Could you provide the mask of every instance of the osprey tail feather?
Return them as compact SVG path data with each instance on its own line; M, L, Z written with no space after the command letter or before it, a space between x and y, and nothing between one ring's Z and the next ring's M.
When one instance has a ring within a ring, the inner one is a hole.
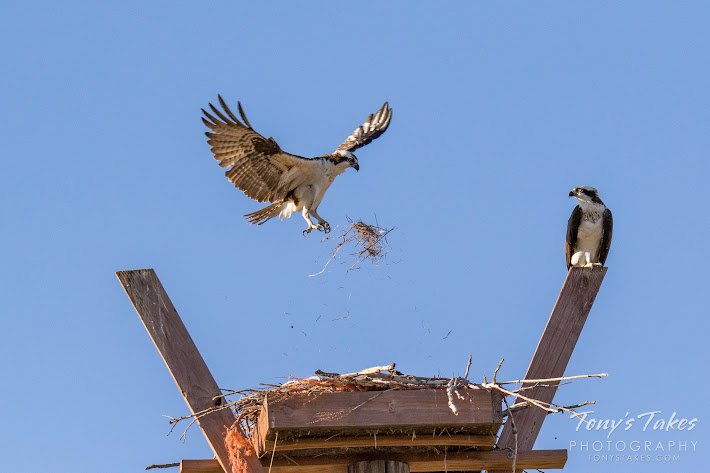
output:
M290 201L279 201L252 213L244 215L251 224L256 224L260 225L277 216L282 220L290 217L292 213L296 210L296 206L294 202Z

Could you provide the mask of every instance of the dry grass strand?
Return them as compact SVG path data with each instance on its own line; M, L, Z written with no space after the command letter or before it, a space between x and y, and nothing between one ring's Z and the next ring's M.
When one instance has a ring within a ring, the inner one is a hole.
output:
M375 225L371 225L359 220L355 222L348 217L347 219L348 223L347 227L335 235L330 235L321 240L324 242L334 239L338 240L337 244L331 249L331 256L324 266L322 270L309 276L316 276L323 273L331 261L335 260L340 250L345 246L352 245L354 251L349 255L355 257L355 262L350 266L346 272L359 268L362 263L369 261L374 265L378 266L382 259L386 256L389 246L387 235L396 228L387 228L379 226L375 215Z

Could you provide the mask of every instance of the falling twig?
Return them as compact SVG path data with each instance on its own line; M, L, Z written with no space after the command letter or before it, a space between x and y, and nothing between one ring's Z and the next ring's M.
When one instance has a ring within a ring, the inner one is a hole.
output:
M156 469L170 468L175 467L179 467L181 463L177 462L179 463L159 464L154 464L149 466L145 468L145 470Z

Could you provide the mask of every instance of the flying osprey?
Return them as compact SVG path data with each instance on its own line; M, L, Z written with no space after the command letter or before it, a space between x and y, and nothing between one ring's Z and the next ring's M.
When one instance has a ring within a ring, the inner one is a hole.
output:
M315 229L330 232L330 226L316 211L333 179L350 167L360 170L358 161L353 151L368 144L386 131L391 119L392 111L386 102L380 110L373 114L330 154L310 158L306 158L283 151L273 138L266 139L251 127L239 102L238 109L243 123L233 114L219 94L218 100L228 117L210 103L210 108L219 119L202 109L205 116L201 119L211 131L205 133L215 158L221 167L231 167L224 175L249 197L260 202L272 202L272 204L255 212L244 215L251 223L260 225L278 215L282 221L300 210L308 225L304 235ZM318 220L317 226L312 222L311 216Z
M566 254L566 259L568 270L571 266L586 267L603 266L607 257L611 243L613 226L612 213L599 198L597 189L590 187L583 186L574 188L568 195L577 199L579 203L574 209L568 221L565 246Z

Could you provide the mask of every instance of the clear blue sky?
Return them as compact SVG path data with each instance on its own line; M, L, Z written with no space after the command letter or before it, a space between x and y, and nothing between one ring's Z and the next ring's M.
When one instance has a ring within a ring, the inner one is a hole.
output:
M0 353L3 375L0 471L138 472L148 465L211 456L199 430L192 429L183 445L162 416L186 414L186 406L116 278L115 270L154 267L221 387L246 388L316 371L348 371L393 362L412 375L462 374L470 353L474 380L492 372L502 356L506 359L498 379L523 376L566 274L563 245L566 221L575 203L566 196L575 185L594 185L615 215L615 229L606 278L568 368L568 374L609 372L608 379L580 381L559 390L557 400L567 404L596 399L595 416L606 420L661 410L657 417L699 418L693 432L617 430L610 440L654 441L650 462L597 462L572 447L566 472L656 472L698 470L708 451L707 413L694 405L708 390L707 256L710 111L710 5L706 2L507 2L390 5L374 4L211 2L6 2L0 12L0 42L3 46L0 197L3 267L0 290L3 302ZM318 211L335 226L357 217L395 227L386 264L344 274L348 264L331 264L323 275L311 278L327 261L329 247L315 234L303 239L301 217L250 227L241 216L260 207L228 183L206 145L199 111L220 93L232 105L240 99L253 126L292 153L311 156L329 152L387 99L395 112L388 133L359 152L360 173L350 170L336 180ZM547 418L537 448L570 448L570 442L607 441L606 433L575 431L577 422L560 415ZM658 442L688 442L676 463L656 462Z

